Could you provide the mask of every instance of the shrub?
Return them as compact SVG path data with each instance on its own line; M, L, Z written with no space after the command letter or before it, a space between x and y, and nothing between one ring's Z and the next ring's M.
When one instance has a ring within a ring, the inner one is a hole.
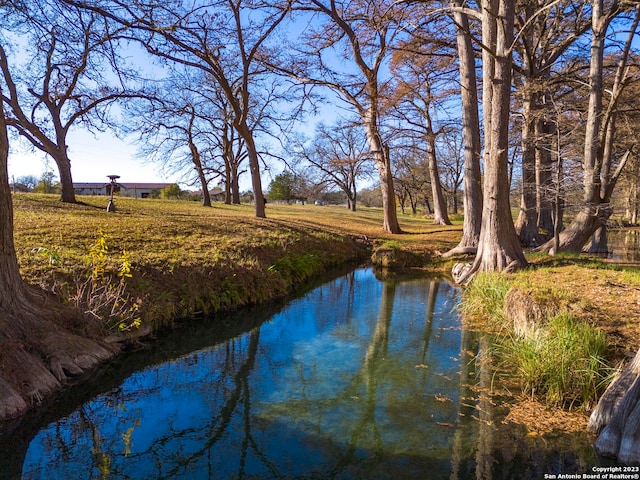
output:
M79 271L75 269L72 282L65 281L64 269L54 270L68 261L59 252L43 247L32 248L31 252L42 256L47 259L51 273L51 290L59 294L86 315L90 315L101 322L105 329L110 330L128 331L139 327L142 321L137 313L142 302L140 298L133 298L127 291L127 280L132 277L132 266L129 254L125 249L118 255L111 255L108 244L108 236L100 229L97 238L89 248L84 260L86 268Z
M89 249L87 257L87 263L90 268L85 281L78 279L75 283L77 287L76 294L72 297L76 307L102 321L108 330L115 329L126 331L139 327L141 322L138 314L138 310L141 300L132 298L126 291L126 280L132 277L132 267L128 252L123 250L115 260L110 254L107 241L108 236L101 229L93 245Z

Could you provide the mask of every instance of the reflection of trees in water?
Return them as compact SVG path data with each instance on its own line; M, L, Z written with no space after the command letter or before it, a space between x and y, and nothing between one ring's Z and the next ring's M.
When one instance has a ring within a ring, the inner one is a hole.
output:
M458 416L456 420L456 432L454 436L452 447L452 467L451 480L456 480L460 478L466 478L469 474L468 460L476 449L477 429L477 423L474 417L476 410L476 404L477 396L474 390L476 383L476 356L478 348L477 332L468 327L463 327L461 334L460 364L461 368L459 391Z
M167 367L153 369L132 379L98 410L84 412L85 427L91 422L108 435L92 434L91 429L51 441L57 452L70 451L80 437L86 452L94 451L108 454L111 475L173 478L196 471L202 475L207 468L212 477L244 477L260 469L271 477L291 475L292 459L287 452L277 452L286 445L272 445L282 435L304 453L308 450L324 459L323 478L340 477L366 468L375 473L376 466L395 461L428 464L431 453L423 445L436 444L433 461L448 465L448 440L454 432L438 426L419 439L385 437L389 423L399 422L399 435L415 435L417 422L426 426L426 412L448 418L455 408L453 402L439 403L429 391L450 388L441 377L431 376L428 368L413 368L439 360L430 349L443 347L438 339L443 332L434 327L434 313L440 285L436 280L429 283L426 315L420 310L422 321L409 330L406 318L399 318L392 332L391 325L395 303L405 300L398 292L405 292L408 299L420 301L426 294L421 284L416 283L413 291L401 290L396 283L383 282L378 308L373 304L371 322L349 322L360 303L369 303L380 290L379 284L370 283L363 299L356 287L358 281L353 274L315 293L317 303L309 307L326 313L314 317L315 326L339 342L363 345L359 362L349 371L339 364L333 373L324 369L328 357L303 356L302 361L289 365L297 374L298 384L273 403L252 397L252 388L259 390L271 375L275 380L283 377L281 362L292 362L291 358L282 356L289 346L282 347L277 343L260 345L261 329L256 329L239 338L228 341L207 352L196 352ZM343 330L320 326L336 318L325 311L334 299L340 304L331 312L346 316ZM396 357L390 342L390 331L394 336L404 336L404 351ZM182 411L163 410L161 404L153 403L163 396ZM197 417L187 418L191 402L204 407ZM134 442L127 455L125 442L119 437L128 432ZM329 384L336 373L341 376L328 395L322 384ZM140 434L153 421L164 424L160 428ZM390 368L400 367L403 372L390 374ZM224 473L216 470L224 462ZM215 412L204 418L201 412ZM157 407L156 418L150 410ZM129 404L129 412L121 408Z
M256 328L248 334L248 345L242 345L243 338L229 340L206 361L196 353L187 361L174 363L168 368L145 372L136 383L114 392L95 408L86 404L81 407L76 419L58 423L42 441L46 451L42 452L47 461L39 469L52 465L51 473L55 475L56 469L72 463L81 466L83 471L93 471L99 479L114 476L148 478L172 478L184 473L204 459L211 473L215 469L213 452L221 440L228 438L231 423L234 416L242 420L244 428L235 430L244 434L238 454L238 475L242 478L248 452L253 450L269 469L273 467L252 437L250 414L251 403L248 377L254 366L259 345L260 329ZM218 378L207 382L186 382L176 391L171 392L172 397L183 395L193 396L197 392L189 391L190 386L198 388L198 398L211 398L211 412L220 412L207 423L181 425L180 419L173 416L166 418L154 417L154 412L143 411L146 397L155 396L166 384L171 388L171 376L187 378L195 366L211 369L210 374ZM156 437L144 451L131 448L132 433L145 419L166 424L162 430L162 436ZM139 405L137 410L129 411L127 406ZM143 467L146 472L133 470Z
M402 415L405 424L397 425L400 436L407 432L401 429L408 426L416 431L416 422L424 421L425 409L434 408L446 410L451 406L437 400L425 405L425 387L430 386L426 365L430 343L433 336L433 319L440 282L432 281L429 285L429 292L423 332L420 339L415 356L409 355L415 363L405 364L407 357L397 360L389 350L391 325L398 289L396 283L390 282L383 283L378 314L365 347L360 366L349 374L349 380L342 386L319 399L311 400L304 394L301 399L289 398L272 407L271 416L287 416L302 425L313 425L315 450L325 450L328 465L322 478L333 478L358 469L370 469L375 472L376 465L383 465L397 458L401 462L429 462L429 458L424 457L428 445L433 442L432 432L423 432L424 436L420 439L421 451L413 450L408 439L399 438L386 445L383 435L389 422L394 422L393 415ZM320 371L310 358L309 363L299 366L300 389L304 391L306 382L315 385L322 384L322 379L313 378L314 372ZM419 403L423 411L403 411L404 403L395 404L384 396L412 396L411 402ZM324 418L331 416L334 412L340 412L340 423L323 423ZM400 378L388 377L390 369L398 368L398 361L402 361ZM407 323L398 322L396 335L409 335L400 326ZM422 297L424 289L420 288L414 292L418 299ZM381 406L387 414L382 417ZM447 459L442 459L442 464L448 464ZM306 372L306 378L302 373L303 368Z
M493 403L490 394L492 387L491 383L493 374L490 352L490 342L487 334L481 336L479 343L478 357L479 361L479 388L477 406L479 423L478 428L476 462L476 478L486 480L492 479L495 464L494 447L494 441L495 427L493 423L494 418L493 409Z
M317 438L305 438L305 443L313 445L314 451L322 451L328 463L323 469L322 478L334 478L344 474L345 470L361 461L364 440L368 435L372 440L373 448L368 450L368 462L384 455L384 447L381 435L381 430L376 420L376 410L378 403L379 370L388 353L389 333L396 288L394 283L384 283L382 290L379 312L371 337L366 346L360 367L354 372L349 374L349 380L344 387L327 397L318 398L318 392L307 392L307 386L319 388L326 381L330 381L322 365L318 366L315 362L322 362L323 358L309 358L293 367L297 371L299 383L296 387L296 391L279 403L269 406L270 411L262 415L284 418L307 426L312 425ZM356 300L355 278L350 276L346 284L347 288L341 292L347 295L347 315L351 318ZM339 412L339 423L322 424L325 415L329 416L332 412Z
M440 282L433 280L429 282L429 290L427 302L427 309L425 321L425 326L420 355L419 359L421 366L426 366L427 358L427 354L429 350L429 345L433 329L433 319ZM423 369L423 381L426 381L426 369Z
M219 409L219 415L213 417L211 422L199 432L206 440L201 443L201 447L188 453L181 451L174 456L173 467L162 474L170 479L187 470L189 466L197 464L200 459L207 458L210 472L212 467L210 454L227 431L234 415L238 414L243 420L243 430L244 436L238 458L239 478L243 478L247 455L250 449L254 449L258 458L264 459L266 465L270 466L269 462L261 453L252 437L250 415L250 392L248 377L254 366L258 349L260 329L256 328L249 333L249 344L245 352L236 350L234 340L226 342L224 367L220 375L224 376L228 375L232 380L232 386L224 392L225 401ZM182 438L189 439L194 431L194 427L190 426L183 430L172 430L170 434L165 437L156 440L148 452L141 452L141 457L152 453L155 446L162 448L165 444L179 443ZM245 357L238 363L238 353ZM213 382L207 385L212 386L221 384L220 382Z
M111 473L111 457L107 443L101 436L98 428L98 424L94 422L88 406L82 406L79 413L83 430L90 430L91 434L91 457L93 462L89 471L98 470L99 478L103 480L107 479Z
M609 233L609 258L617 262L634 263L640 263L640 230L636 229L631 229L629 230L614 230Z
M480 480L489 480L495 478L539 479L545 474L580 474L590 471L590 466L597 464L588 436L563 436L557 431L548 437L535 435L528 437L527 426L502 422L508 412L511 396L505 392L504 397L496 390L499 380L496 375L495 351L492 347L494 340L491 334L467 326L462 329L460 395L457 428L453 443L452 456L453 467L450 480L473 478Z
M356 424L349 447L349 456L352 456L359 443L360 437L368 424L370 426L374 440L375 452L378 456L382 454L383 446L379 429L376 423L375 413L378 381L378 371L381 363L385 358L388 351L389 333L396 290L395 284L384 282L379 314L374 332L366 352L363 364L360 373L353 376L357 383L362 382L366 387L367 396L366 401L366 407L363 411L360 421Z

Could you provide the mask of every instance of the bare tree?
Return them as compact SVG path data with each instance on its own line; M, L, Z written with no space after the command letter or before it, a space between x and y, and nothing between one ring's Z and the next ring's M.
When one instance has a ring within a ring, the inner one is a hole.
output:
M390 233L402 233L398 222L391 163L388 147L381 133L381 97L385 87L384 65L403 33L404 22L409 18L411 8L405 4L391 1L373 2L362 0L353 2L329 0L307 0L300 3L296 8L312 17L299 42L288 46L294 57L280 63L276 69L285 72L306 84L322 86L329 89L350 106L359 116L365 129L371 155L377 168L383 200L383 230Z
M433 201L433 224L447 225L451 224L440 178L437 142L440 137L446 135L449 121L438 120L444 111L446 103L457 91L451 86L456 84L453 74L457 70L453 61L454 55L450 48L443 48L435 42L415 46L413 41L394 54L391 66L395 79L390 105L391 112L399 120L397 129L399 137L408 137L410 142L424 143Z
M449 197L450 211L454 214L459 214L460 193L464 178L464 154L465 150L461 130L454 128L450 128L438 146L440 165L440 169L443 181L443 187L446 193Z
M167 61L174 62L204 72L215 81L228 102L233 114L233 127L243 139L247 153L255 202L255 213L257 217L265 217L265 205L261 179L260 156L256 145L255 130L251 123L252 110L258 108L256 92L266 84L265 71L258 60L275 55L275 46L267 45L277 28L290 12L290 0L270 2L239 0L225 0L186 5L182 2L166 2L157 0L141 3L133 3L122 0L111 0L104 2L85 2L73 0L61 0L75 5L98 12L110 20L129 27L137 33L131 38L142 43L149 52Z
M159 98L152 102L141 102L128 110L127 132L138 134L139 155L149 161L158 163L173 173L183 172L186 181L198 184L203 192L203 205L211 206L209 183L218 178L223 179L227 193L226 198L227 203L239 203L239 170L241 162L245 159L244 144L233 128L231 111L225 97L215 84L206 80L206 76L189 77L188 72L174 74L165 80Z
M98 15L48 2L24 3L22 9L7 7L12 29L23 37L31 46L21 67L7 48L7 42L0 41L0 68L6 88L2 99L8 110L7 123L38 148L52 157L58 168L61 185L61 198L63 202L75 202L67 136L72 127L81 126L90 130L103 128L108 119L109 107L119 99L139 96L124 85L125 73L120 59L116 60L114 52L119 33L110 31Z
M516 27L519 33L515 47L520 61L514 65L521 83L518 89L518 96L521 101L522 129L522 195L520 213L515 225L523 247L539 246L545 240L539 232L539 227L551 232L551 203L548 193L551 187L552 161L550 144L554 134L554 123L548 120L552 115L552 107L549 95L552 68L582 36L590 25L586 3L582 0L567 0L547 5L543 2L526 2L516 13ZM572 11L575 15L566 15L566 11Z
M603 106L604 90L603 86L604 56L606 35L610 24L621 12L619 4L615 3L604 9L604 0L595 0L592 6L592 33L589 75L589 98L582 165L583 175L583 200L582 207L568 227L559 236L559 250L580 251L596 231L605 225L613 211L610 202L615 187L631 154L630 149L619 155L614 155L615 123L618 103L627 81L628 71L627 64L632 42L640 21L640 8L636 5L634 9L634 19L629 30L627 40L621 52L607 108ZM550 251L554 245L554 241L549 241L539 248L544 251Z
M69 310L24 282L20 273L13 237L13 208L7 168L9 147L9 140L3 102L0 102L0 359L2 366L0 373L0 418L5 419L19 416L26 411L33 402L37 402L46 395L61 387L61 382L69 376L78 374L113 355L108 349L95 342L71 333L71 327L78 313ZM90 330L88 322L85 327Z
M203 206L211 206L208 184L209 180L204 169L204 164L201 153L201 146L206 134L199 129L199 105L191 99L187 98L174 99L178 103L172 103L170 98L156 104L149 104L150 108L145 113L137 109L135 115L136 127L141 145L139 155L149 161L161 161L165 167L174 172L181 171L186 168L195 171L199 184L203 193ZM179 92L184 93L184 89Z
M433 211L427 193L430 189L430 179L428 165L428 161L425 160L424 149L414 144L394 146L392 153L394 160L394 184L396 188L396 194L399 199L402 213L404 213L406 200L408 199L411 207L412 214L417 214L418 204L423 200L425 204L425 214L431 214Z
M363 129L359 126L347 121L341 121L332 126L321 124L317 127L315 135L310 144L298 140L293 147L293 154L299 163L308 164L312 170L319 173L314 183L338 188L346 194L348 208L352 211L356 211L357 191L357 181L369 177L373 174L370 167L371 160L367 147L367 142Z

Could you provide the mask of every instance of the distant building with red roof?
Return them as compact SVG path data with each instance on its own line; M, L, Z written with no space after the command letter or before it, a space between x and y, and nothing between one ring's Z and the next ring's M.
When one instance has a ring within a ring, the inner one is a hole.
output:
M115 182L114 194L125 197L144 198L156 198L160 196L161 190L176 183L146 183L142 182L134 183L126 183ZM94 183L88 182L75 182L73 184L76 195L98 195L107 196L111 194L111 182L105 182Z

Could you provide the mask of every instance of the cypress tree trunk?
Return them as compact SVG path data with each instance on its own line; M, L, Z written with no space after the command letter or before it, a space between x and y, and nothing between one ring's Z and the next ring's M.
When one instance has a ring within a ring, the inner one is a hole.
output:
M426 119L428 135L427 142L427 153L428 167L431 181L432 195L434 206L434 219L433 223L437 225L451 225L448 215L446 202L444 197L437 164L436 149L435 140L436 136L433 131L431 117L427 113Z
M537 100L536 96L532 91L532 86L525 81L523 88L523 104L522 113L523 117L522 136L522 190L520 211L515 227L521 243L522 247L534 247L544 243L538 233L537 219L538 221L536 186L536 144L538 140L535 127L536 121Z
M456 10L453 14L457 24L457 46L460 59L459 67L460 73L462 108L462 130L464 149L464 200L463 204L464 214L463 234L460 242L457 247L446 253L442 256L450 256L461 253L476 253L481 228L482 210L482 190L480 160L481 143L480 138L480 127L478 107L477 81L475 70L475 59L467 15ZM453 7L462 7L461 0L454 0Z
M620 462L627 464L640 464L640 350L639 349L633 360L628 364L615 381L610 384L591 415L588 428L591 432L600 433L595 445L596 450L600 455L615 457Z
M192 157L192 161L195 167L201 187L203 194L203 206L207 207L211 207L211 200L208 187L208 182L202 166L201 157L196 145L190 139L190 148Z
M537 221L538 232L541 230L551 233L554 229L554 213L555 204L551 200L552 196L555 191L552 172L554 171L552 152L554 148L554 142L551 138L556 137L557 127L553 122L548 121L543 116L535 123L535 137L540 144L536 150L536 207L538 216ZM543 109L550 102L544 98ZM561 145L556 145L556 151L560 152Z
M266 218L265 201L264 195L262 189L259 160L257 151L251 130L245 124L236 125L237 130L245 142L248 158L252 183L254 197L255 211L255 216L258 218Z
M485 130L485 138L488 138L489 150L485 165L485 176L482 224L477 254L473 264L462 272L455 272L454 276L459 283L467 283L476 272L489 271L510 271L527 265L511 216L509 197L508 165L509 137L509 117L511 82L511 57L510 46L513 40L513 31L515 7L511 0L489 0L483 7L483 32L486 23L496 22L495 39L482 36L486 47L495 47L495 56L490 60L494 65L483 71L485 81L493 84L490 109L491 113L490 130ZM489 71L492 75L487 78Z
M598 229L606 228L606 223L613 211L610 202L612 193L631 154L629 149L619 160L613 173L613 144L615 136L615 124L616 102L624 87L628 72L627 65L630 49L640 21L640 6L636 6L633 24L629 29L627 41L619 60L608 108L603 113L603 93L604 45L607 29L616 12L605 12L603 0L593 0L592 5L592 34L589 79L589 102L582 167L583 171L583 208L567 228L560 235L559 250L580 251ZM549 241L538 249L544 251L551 251L554 241Z

